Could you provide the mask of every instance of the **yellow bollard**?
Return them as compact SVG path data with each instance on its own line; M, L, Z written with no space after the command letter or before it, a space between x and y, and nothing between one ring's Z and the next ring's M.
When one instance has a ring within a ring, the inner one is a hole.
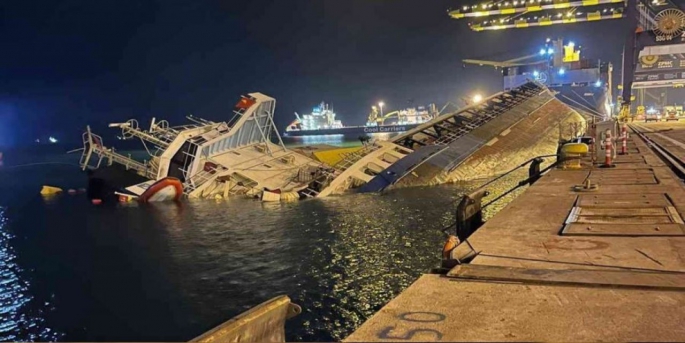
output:
M561 166L562 169L581 169L582 167L580 161L582 157L587 155L589 151L588 145L581 143L568 143L563 145L560 152L562 161Z

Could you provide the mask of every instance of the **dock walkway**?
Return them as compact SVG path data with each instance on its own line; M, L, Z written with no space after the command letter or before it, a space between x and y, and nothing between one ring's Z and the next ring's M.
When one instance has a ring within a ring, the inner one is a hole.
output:
M685 214L685 187L670 169L637 135L632 135L628 145L629 155L616 157L616 168L606 169L554 170L544 176L476 232L469 240L478 253L471 263L455 267L447 275L425 274L343 341L349 342L364 341L685 341L685 226L682 219ZM576 192L572 186L581 185L588 178L599 186L595 192ZM685 143L685 135L670 134L672 139Z

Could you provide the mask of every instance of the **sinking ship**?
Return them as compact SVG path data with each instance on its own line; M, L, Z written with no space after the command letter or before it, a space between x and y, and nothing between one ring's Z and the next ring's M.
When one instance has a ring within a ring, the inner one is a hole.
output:
M109 125L121 130L122 139L140 139L149 156L141 162L104 145L102 137L94 134L88 126L83 136L84 147L80 165L89 175L89 197L96 199L130 198L143 201L170 200L183 196L191 198L222 198L232 196L246 196L268 201L278 201L322 197L350 192L378 192L397 187L426 185L491 177L504 172L535 156L556 153L559 140L573 137L579 134L565 129L584 123L587 117L584 112L570 106L558 99L555 92L538 82L532 81L496 94L455 112L443 114L387 141L375 140L361 147L349 148L324 148L307 152L291 150L285 147L273 121L276 100L258 92L243 96L236 106L231 120L216 122L190 116L189 124L171 127L167 121L152 120L149 129L140 128L136 119Z
M88 195L92 199L114 201L119 198L155 201L173 200L183 196L194 198L221 198L233 195L242 195L261 198L268 201L315 196L324 186L323 181L331 177L327 165L285 147L277 131L273 119L276 100L261 93L252 93L242 97L236 106L231 121L215 122L192 116L187 117L190 123L179 126L170 126L166 120L152 120L149 129L142 129L135 119L109 125L121 130L121 139L139 139L148 155L142 162L118 152L113 148L105 146L102 137L94 133L87 127L83 135L83 151L80 162L81 168L89 173Z

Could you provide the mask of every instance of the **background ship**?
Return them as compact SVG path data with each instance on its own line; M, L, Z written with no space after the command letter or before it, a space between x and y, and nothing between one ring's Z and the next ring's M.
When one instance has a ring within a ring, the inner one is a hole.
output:
M438 113L435 105L423 106L395 111L390 112L386 114L381 113L382 107L373 106L365 125L361 126L344 126L341 120L336 119L336 113L323 101L319 106L315 107L311 113L302 115L295 113L296 119L285 129L284 136L306 136L329 135L364 135L380 133L395 133L404 132L411 129L436 117Z

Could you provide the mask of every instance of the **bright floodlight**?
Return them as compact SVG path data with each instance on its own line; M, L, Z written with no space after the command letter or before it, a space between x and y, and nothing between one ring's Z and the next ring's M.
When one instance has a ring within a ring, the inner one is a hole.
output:
M558 72L559 75L563 75L565 74L565 70L564 68L560 68Z
M474 95L472 99L474 103L478 103L482 101L483 99L482 100L482 95L478 94Z
M549 48L547 51L547 54L551 55L554 54L554 50L553 48Z
M595 86L597 87L601 87L602 83L599 79L597 82L596 80Z
M536 77L540 76L539 75L539 73L537 70L533 72L533 76Z
M540 55L545 55L546 51L545 49L541 49L540 51Z
M379 101L378 106L382 108L382 106L383 108L385 104L384 103L384 102L380 102Z
M58 140L55 138L51 136L49 138L50 143L57 143Z
M574 42L569 42L568 46L572 48L575 46Z

